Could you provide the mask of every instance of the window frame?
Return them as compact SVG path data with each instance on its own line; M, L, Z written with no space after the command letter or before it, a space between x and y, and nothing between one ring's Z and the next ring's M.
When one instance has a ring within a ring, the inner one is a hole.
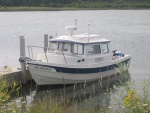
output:
M50 47L49 45L50 49L51 50L58 50L58 48L59 42L51 42L49 43ZM51 48L51 44L53 43L57 44L57 48L55 49L56 48Z
M81 55L84 55L84 44L72 43L71 44L70 53ZM72 45L74 44L77 44L77 53L74 53L72 49ZM78 45L82 45L82 54L79 54L78 49Z
M63 51L64 43L63 42L59 42L58 45L58 49L59 51ZM60 45L61 43L62 45ZM61 48L59 47L61 46Z
M58 50L61 51L63 51L64 52L69 50L69 44L71 43L63 42L58 42ZM64 48L66 43L67 45L68 43L68 49L66 51ZM59 48L61 43L62 45L62 46L61 50Z
M101 50L103 54L105 54L109 53L109 43L103 42L105 43L101 43ZM104 52L102 46L103 48L103 44L106 44L107 46L107 52Z
M86 55L100 55L102 53L101 48L101 47L100 43L97 43L93 44L86 44L86 47L90 46L94 47L96 45L97 46L98 44L99 48L99 53L95 53L95 48L93 48L94 52L93 50L94 53L92 54L88 54L88 50L86 50Z

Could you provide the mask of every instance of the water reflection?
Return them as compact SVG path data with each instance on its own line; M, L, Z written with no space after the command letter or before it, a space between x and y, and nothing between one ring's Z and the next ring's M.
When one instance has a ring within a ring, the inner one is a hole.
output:
M21 95L28 104L31 104L37 101L37 100L41 100L45 97L47 97L51 95L58 100L65 98L70 101L72 102L73 101L77 102L77 107L80 109L86 109L91 107L97 109L109 107L110 103L110 98L111 94L109 93L108 89L112 89L112 94L115 94L115 89L113 89L113 85L117 83L120 87L122 85L118 83L121 79L122 81L126 80L130 80L130 74L127 70L126 75L128 76L121 75L119 74L115 76L115 75L104 79L86 83L70 85L65 85L65 88L64 85L51 85L41 86L37 86L35 82L33 81L26 86L23 86L22 88Z

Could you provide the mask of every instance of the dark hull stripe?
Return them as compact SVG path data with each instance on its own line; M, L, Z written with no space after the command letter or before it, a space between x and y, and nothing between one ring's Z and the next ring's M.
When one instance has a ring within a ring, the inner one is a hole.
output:
M85 74L96 73L108 71L119 67L119 65L117 64L115 64L103 67L91 68L81 68L83 69L79 68L72 68L60 67L50 66L38 64L28 63L28 64L37 66L41 66L48 67L56 69L57 72L67 73L76 74ZM120 65L120 63L123 64L127 64L129 62L130 58L126 60L119 63Z

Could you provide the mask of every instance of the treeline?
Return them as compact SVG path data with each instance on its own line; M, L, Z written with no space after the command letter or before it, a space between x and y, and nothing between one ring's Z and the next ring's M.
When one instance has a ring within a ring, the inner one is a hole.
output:
M150 0L0 0L0 6L3 7L3 6L10 7L22 6L26 6L31 7L29 6L36 7L78 7L89 8L110 7L127 7L131 6L132 8L132 4L134 6L147 7L145 6L150 7Z

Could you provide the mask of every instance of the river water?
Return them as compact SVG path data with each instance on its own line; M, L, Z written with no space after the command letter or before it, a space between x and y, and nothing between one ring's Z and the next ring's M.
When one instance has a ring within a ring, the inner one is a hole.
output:
M112 41L111 44L113 50L120 50L123 52L132 56L132 59L129 71L131 80L135 80L137 83L142 81L150 72L150 14L150 10L94 10L82 11L52 11L20 12L0 12L0 67L3 67L4 65L13 66L18 66L19 64L18 59L20 54L19 51L19 37L23 35L26 39L26 45L32 45L43 46L43 40L44 34L48 34L54 36L58 36L66 33L65 32L64 27L70 25L75 25L75 19L77 19L77 25L78 29L76 33L83 33L88 32L88 24L90 24L89 32L97 34ZM24 93L31 101L31 97L27 95L29 93ZM33 89L33 95L37 95L36 91ZM28 52L25 53L28 55Z

